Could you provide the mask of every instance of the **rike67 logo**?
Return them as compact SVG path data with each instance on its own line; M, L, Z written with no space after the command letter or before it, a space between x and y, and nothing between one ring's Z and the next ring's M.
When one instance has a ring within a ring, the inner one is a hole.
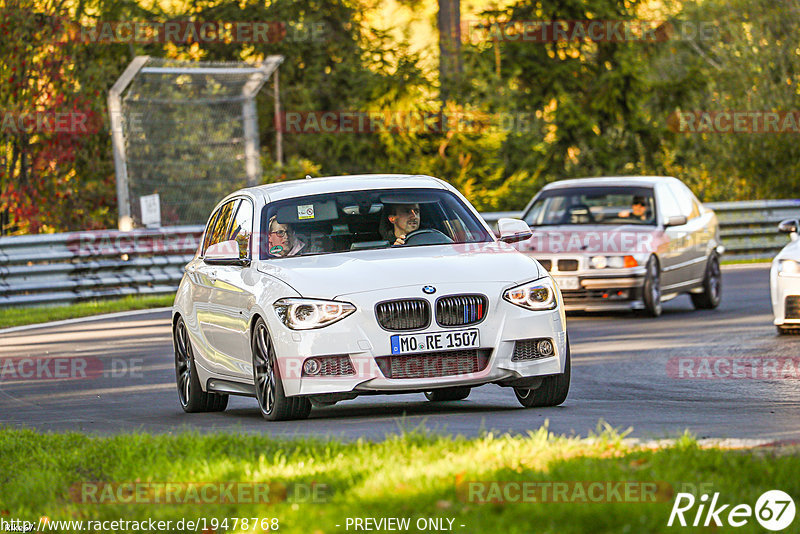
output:
M696 527L722 526L741 527L747 524L754 516L758 523L764 528L771 531L782 531L792 524L796 512L794 500L786 493L780 490L771 490L762 494L757 500L754 508L747 504L723 504L719 502L720 493L715 491L709 503L709 494L702 494L698 501L692 493L677 493L667 526L672 526L677 519L677 525L688 526L691 520L691 526Z

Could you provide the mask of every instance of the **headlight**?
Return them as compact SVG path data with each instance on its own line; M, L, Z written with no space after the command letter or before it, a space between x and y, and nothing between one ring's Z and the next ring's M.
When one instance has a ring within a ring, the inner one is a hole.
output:
M778 268L778 272L786 274L800 274L800 263L794 260L784 259L779 261Z
M589 263L591 267L595 269L603 269L607 267L613 269L638 267L638 262L633 256L627 255L625 256L595 256L591 258Z
M557 304L556 295L552 280L548 277L531 282L506 290L503 295L504 299L513 304L534 311L555 309Z
M355 311L355 306L349 303L333 301L297 298L284 298L275 302L274 307L278 316L287 327L296 330L306 330L324 327L342 319Z
M591 258L590 263L591 266L596 269L605 269L608 264L608 259L604 256L595 256Z

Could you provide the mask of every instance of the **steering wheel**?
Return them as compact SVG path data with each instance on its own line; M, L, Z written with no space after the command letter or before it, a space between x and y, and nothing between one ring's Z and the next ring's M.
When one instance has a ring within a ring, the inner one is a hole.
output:
M435 229L425 228L427 229L419 229L407 234L405 240L405 245L420 245L443 244L449 244L454 242L452 239L440 231Z
M580 217L584 216L587 218L587 222L595 222L592 214L588 205L584 204L574 204L568 208L562 220L562 223L567 224L578 224L572 221L574 217Z

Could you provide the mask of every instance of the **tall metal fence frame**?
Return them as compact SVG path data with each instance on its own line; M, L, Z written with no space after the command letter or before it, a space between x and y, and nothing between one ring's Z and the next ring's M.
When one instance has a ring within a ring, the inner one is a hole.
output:
M273 77L275 116L280 115L280 98L278 69L285 57L272 54L254 66L243 68L204 67L200 61L193 67L158 67L146 66L151 56L137 56L131 62L109 91L108 106L111 128L112 146L115 169L118 212L118 229L124 231L132 230L134 223L131 213L130 189L125 140L125 128L123 113L123 94L137 75L151 73L188 74L249 74L250 78L243 88L242 95L242 116L245 140L245 165L248 185L258 185L262 172L259 151L259 137L255 98L263 85L271 76ZM283 159L282 136L280 130L276 136L275 158L280 165Z
M183 226L129 231L110 230L9 237L0 237L0 306L59 304L137 294L167 294L174 293L183 274L183 267L191 260L199 245L203 226ZM786 235L778 233L777 225L781 220L800 217L800 200L767 200L761 201L713 203L705 204L715 210L719 219L723 244L726 248L724 259L770 258L789 241ZM487 222L494 225L500 217L520 217L520 212L482 213Z

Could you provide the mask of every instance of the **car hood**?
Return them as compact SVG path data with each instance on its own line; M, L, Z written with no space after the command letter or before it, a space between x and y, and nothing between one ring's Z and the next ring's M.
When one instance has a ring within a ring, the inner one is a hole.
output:
M631 225L559 225L532 227L533 236L528 240L518 243L517 247L521 252L550 254L567 253L573 254L620 253L650 253L655 251L666 242L667 238L663 230L653 226Z
M277 278L288 284L304 297L329 298L347 294L415 285L431 285L447 283L523 282L535 279L545 274L531 258L518 252L511 246L501 242L456 245L439 245L371 250L277 259L259 262L258 271Z
M796 261L800 261L800 238L787 244L779 253L775 258L775 260L786 259L792 259Z

